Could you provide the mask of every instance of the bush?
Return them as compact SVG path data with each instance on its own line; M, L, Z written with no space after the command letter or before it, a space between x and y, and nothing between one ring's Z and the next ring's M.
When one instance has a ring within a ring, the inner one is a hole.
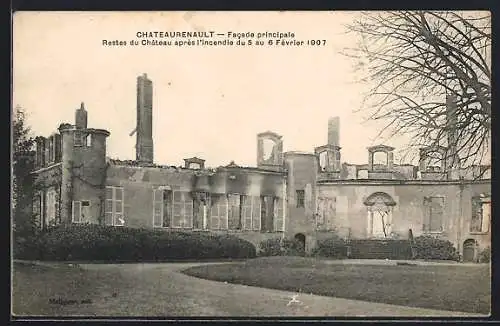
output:
M33 250L30 256L21 255L23 259L56 260L82 260L131 262L138 261L144 262L156 261L188 260L230 258L253 258L257 255L255 245L239 238L227 235L220 236L207 233L187 232L170 232L161 230L141 229L122 227L114 227L89 224L87 225L63 225L51 228L41 234L37 241L37 249Z
M37 238L33 236L26 236L18 235L14 234L12 251L14 259L24 259L33 260L37 258L37 254L38 248Z
M305 256L305 249L303 245L300 241L293 239L295 240L276 238L274 239L268 239L260 242L259 246L260 250L259 255L262 256Z
M313 251L313 255L323 257L333 258L338 259L342 259L347 258L347 247L344 240L338 237L334 237L327 239L319 241L318 242L316 247Z
M425 235L414 238L413 246L415 251L415 259L442 260L452 260L459 261L459 253L450 241L444 240L435 237Z
M23 257L34 257L34 253L38 250L38 237L39 229L35 222L35 217L22 221L14 225L12 235L13 242L12 250L13 258L17 259Z
M486 247L488 248L484 248L479 254L479 255L478 259L480 263L490 263L491 259L491 251L490 247Z

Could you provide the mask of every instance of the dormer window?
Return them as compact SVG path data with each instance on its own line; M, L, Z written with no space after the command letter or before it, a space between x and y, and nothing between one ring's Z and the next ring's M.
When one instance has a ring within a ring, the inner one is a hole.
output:
M393 167L393 152L394 148L389 146L383 145L378 145L374 146L368 147L369 157L369 164L368 171L392 171Z
M373 170L386 170L388 166L388 152L378 151L373 153Z
M202 166L198 163L195 163L193 162L189 164L188 167L188 168L193 169L200 169L201 167Z
M185 166L183 167L190 169L204 169L204 164L205 160L195 157L191 157L193 158L184 159L185 163Z
M421 172L429 172L433 173L440 172L446 172L446 154L447 148L440 146L433 146L420 149L420 157L419 168Z

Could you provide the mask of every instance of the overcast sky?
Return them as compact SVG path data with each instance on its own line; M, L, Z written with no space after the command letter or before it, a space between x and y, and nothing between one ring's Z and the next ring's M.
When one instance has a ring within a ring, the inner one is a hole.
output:
M108 129L111 133L108 142L108 157L135 160L135 137L129 136L136 123L136 77L146 72L153 83L153 128L155 163L181 166L183 158L197 156L206 159L208 166L226 165L232 160L241 165L256 166L256 133L270 130L283 135L284 150L313 151L314 147L326 144L328 117L340 116L340 144L342 148L342 161L361 164L367 162L367 146L381 142L372 140L381 127L374 124L361 124L362 115L352 113L359 108L365 87L355 82L352 61L338 53L345 47L355 46L355 37L345 34L343 24L350 22L356 12L243 12L199 12L191 15L181 12L159 13L35 13L17 13L14 17L14 35L13 104L25 108L34 134L48 136L62 122L74 123L74 112L84 101L89 116L88 127ZM293 32L298 40L317 39L326 40L326 46L307 47L108 47L102 45L102 39L131 41L138 31L192 31L197 30L223 32ZM402 143L390 141L385 143L399 147Z

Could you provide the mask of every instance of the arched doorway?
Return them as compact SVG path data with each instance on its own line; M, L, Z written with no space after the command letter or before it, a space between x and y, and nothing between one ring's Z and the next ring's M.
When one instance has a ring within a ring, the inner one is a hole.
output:
M476 241L473 239L468 239L464 241L463 246L463 261L466 262L473 262L475 259Z
M367 236L377 238L387 238L391 236L392 230L392 211L396 203L391 196L383 192L376 192L367 197L364 203L367 207L368 212L367 219Z
M296 240L301 244L303 250L305 250L305 244L306 238L304 234L300 233L299 233L295 235L294 238Z

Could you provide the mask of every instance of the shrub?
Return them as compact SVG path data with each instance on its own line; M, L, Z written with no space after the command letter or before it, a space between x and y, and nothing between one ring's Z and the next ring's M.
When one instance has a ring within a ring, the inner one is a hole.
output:
M13 258L16 259L24 259L33 260L37 258L37 252L39 247L37 242L37 238L33 236L14 235L13 240L13 244L12 248Z
M259 255L262 256L305 256L305 249L301 242L295 239L293 240L277 238L272 239L268 239L260 242L259 246L260 250Z
M486 247L488 248L484 248L479 254L479 255L478 259L480 263L490 263L491 259L491 251L490 247Z
M430 236L424 235L414 238L413 246L415 251L415 258L418 259L441 260L459 260L459 253L450 241L445 240Z
M87 225L63 225L51 228L42 233L37 240L37 248L29 258L25 254L23 259L58 260L74 260L115 261L129 262L138 261L165 261L195 259L246 258L252 258L256 256L256 248L251 243L233 236L226 235L220 236L206 233L188 232L170 232L161 230L141 229L122 227L114 227L89 224Z
M17 259L24 257L32 257L37 250L38 246L37 240L37 236L39 232L39 228L35 222L37 217L33 216L31 218L24 220L17 224L13 225L12 240L13 245L12 250L13 258Z
M344 240L339 237L334 237L319 241L318 242L316 247L313 251L313 255L317 256L324 257L339 259L347 258L347 247Z

